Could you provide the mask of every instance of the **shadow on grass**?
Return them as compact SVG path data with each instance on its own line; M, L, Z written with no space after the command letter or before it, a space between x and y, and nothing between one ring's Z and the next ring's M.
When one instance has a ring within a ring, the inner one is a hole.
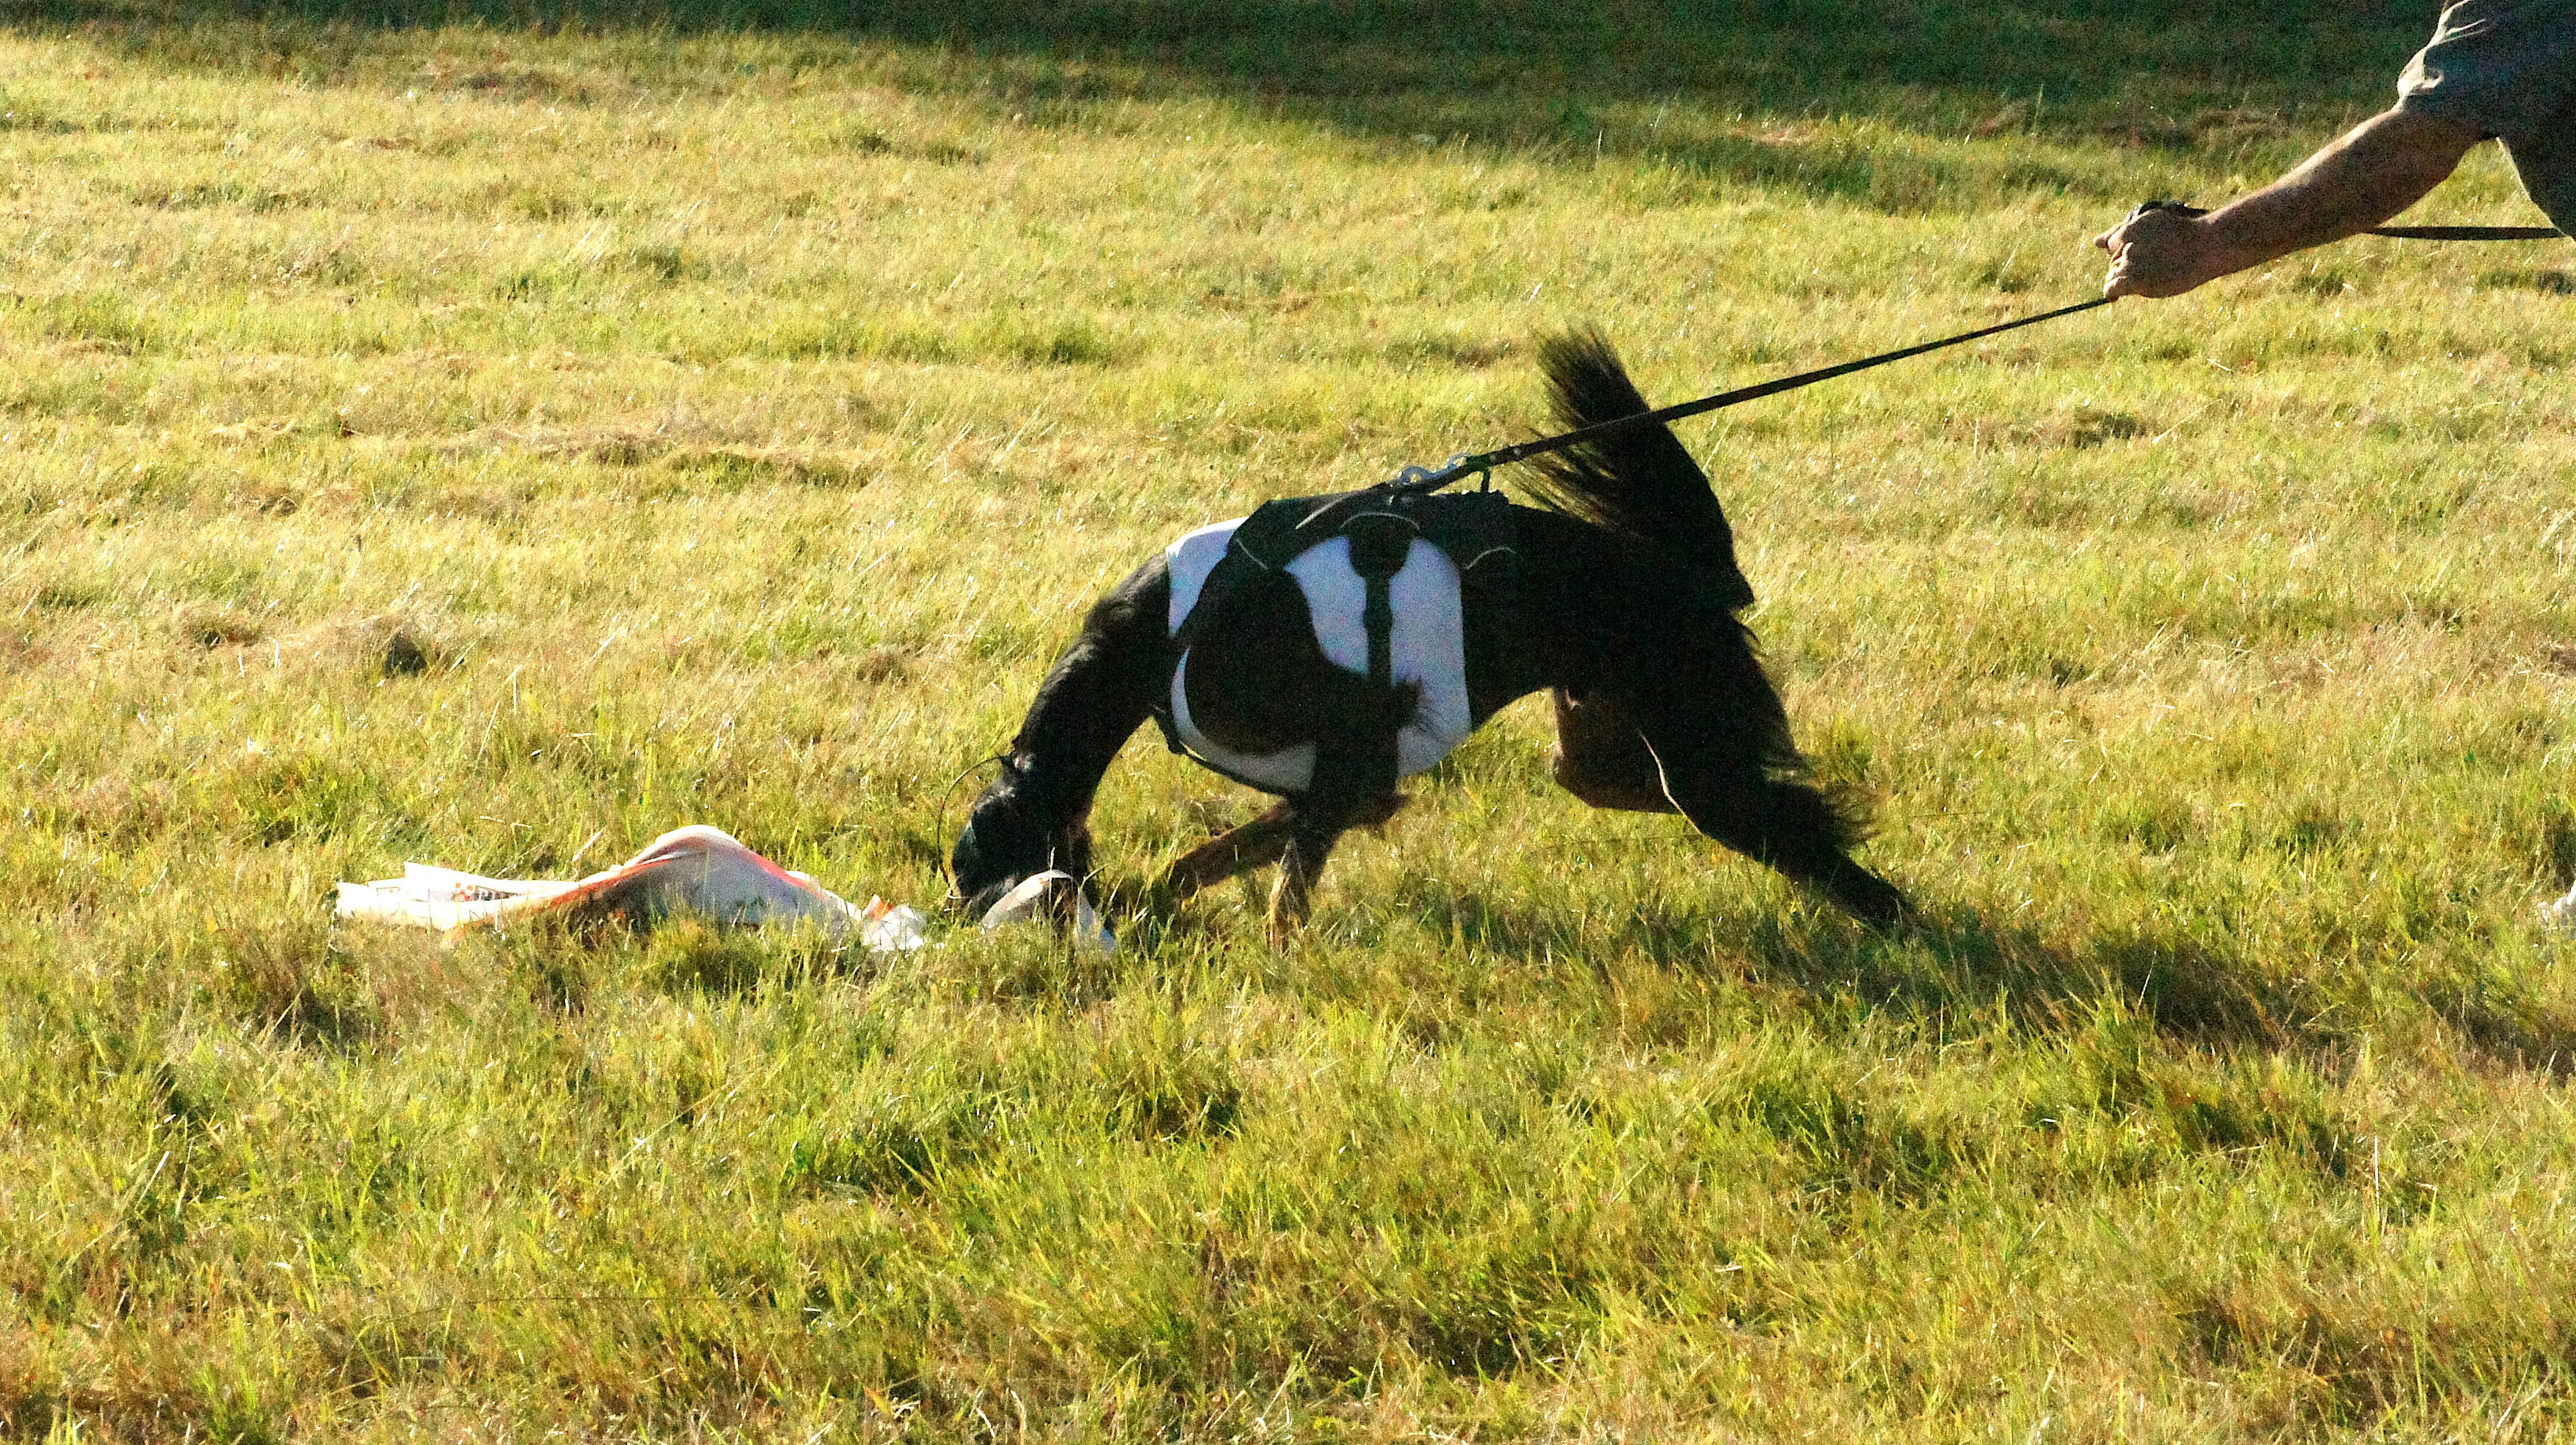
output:
M1531 963L1591 953L1640 956L1672 969L1738 971L1749 982L1789 990L1828 1010L1840 999L1908 1019L1976 1019L2001 1011L2016 1028L2047 1035L2091 1028L2107 1002L2164 1036L2221 1050L2331 1054L2399 1022L2396 1012L2418 1007L2456 1043L2499 1068L2576 1075L2576 1016L2506 968L2474 955L2411 959L2401 977L2368 962L2330 960L2296 948L2259 948L2166 923L2103 924L2081 935L2045 934L1953 910L1914 935L1875 934L1818 909L1721 915L1648 908L1619 919L1604 932L1543 908L1489 905L1482 895L1425 878L1405 886L1394 911L1432 934L1496 958ZM2406 952L2393 943L2381 952L2392 961Z
M2333 961L2295 950L2259 949L2161 924L2109 925L2072 940L1955 914L1911 941L1857 937L1845 945L1826 944L1786 920L1772 920L1752 953L1758 972L1817 994L1841 988L1873 1006L1916 1016L1966 1016L2000 1007L2018 1027L2049 1034L2088 1026L2105 1002L2116 1002L2162 1035L2221 1050L2333 1054L2394 1026L2410 1002L2455 1039L2498 1067L2566 1075L2576 1054L2576 1018L2503 970L2462 960L2413 962L2404 978L2371 978L2374 964Z
M1077 4L749 0L7 0L0 15L17 28L75 27L157 64L329 76L385 33L463 26L494 34L683 37L750 33L836 43L895 42L943 60L893 77L898 84L978 96L997 116L1069 124L1129 99L1211 98L1396 144L1457 140L1585 160L1653 160L1677 180L1760 184L1884 211L1930 210L1964 183L1955 165L1803 132L1780 118L1863 117L1949 136L2043 134L2178 151L2228 151L2281 134L2284 115L2339 117L2378 105L2430 22L2423 6L2386 0L2212 10L2175 1L1971 4L1964 0L1743 0L1715 6L1648 6L1629 0L1237 0L1100 0ZM2095 191L2088 176L2024 158L1982 178L1985 186ZM677 70L649 49L597 60L635 67L635 84L666 82ZM802 48L782 63L816 71L850 63L848 54Z

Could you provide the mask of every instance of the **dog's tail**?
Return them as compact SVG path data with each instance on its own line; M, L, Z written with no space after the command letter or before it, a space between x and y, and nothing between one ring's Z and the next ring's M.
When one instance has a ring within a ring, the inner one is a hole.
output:
M1657 423L1620 429L1541 460L1529 488L1541 505L1647 546L1705 576L1730 609L1750 605L1754 596L1737 563L1731 530L1707 476L1665 424ZM1605 338L1597 330L1582 328L1547 338L1540 347L1540 360L1550 388L1555 422L1568 431L1651 410Z

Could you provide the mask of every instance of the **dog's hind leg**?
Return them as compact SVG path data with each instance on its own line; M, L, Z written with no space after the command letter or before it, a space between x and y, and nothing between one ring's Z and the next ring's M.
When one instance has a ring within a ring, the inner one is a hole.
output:
M1618 704L1606 695L1576 695L1559 688L1550 690L1558 737L1550 756L1552 780L1592 807L1614 810L1671 813L1679 810L1665 793L1662 770L1652 748Z
M1914 907L1900 890L1851 859L1848 852L1862 833L1854 808L1808 781L1804 761L1791 741L1785 712L1747 648L1717 706L1699 697L1631 697L1630 710L1660 764L1668 796L1702 833L1818 892L1851 917L1882 928L1914 920Z
M1854 918L1881 928L1908 922L1913 918L1913 906L1900 890L1853 860L1846 850L1850 824L1832 798L1806 782L1764 776L1763 770L1712 766L1702 757L1666 768L1667 788L1685 815L1702 833L1816 891Z

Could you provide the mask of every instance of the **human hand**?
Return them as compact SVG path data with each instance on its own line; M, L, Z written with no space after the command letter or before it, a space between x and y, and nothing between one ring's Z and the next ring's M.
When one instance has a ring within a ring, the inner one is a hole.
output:
M2168 297L2182 294L2236 268L2225 263L2205 220L2176 208L2141 209L2118 226L2094 238L2092 244L2111 253L2111 262L2102 291L2106 297Z

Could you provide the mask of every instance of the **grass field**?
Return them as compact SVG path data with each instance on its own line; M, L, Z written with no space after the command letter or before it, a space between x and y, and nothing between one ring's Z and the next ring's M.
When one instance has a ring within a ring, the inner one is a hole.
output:
M2575 954L2534 922L2576 871L2576 252L2354 241L2170 302L2123 305L1684 424L1735 523L1770 662L1820 770L1878 800L1870 864L1911 888L1934 924L1903 939L1862 933L1668 818L1588 812L1545 783L1546 716L1524 703L1441 767L1384 836L1344 847L1304 938L1274 954L1248 888L1123 928L1113 960L968 931L891 961L808 937L523 934L455 946L332 925L330 885L424 859L496 874L577 874L684 822L712 822L850 896L932 902L948 828L1089 598L1187 526L1531 433L1534 337L1596 322L1665 401L2081 300L2101 271L2083 239L2147 196L2222 199L2383 102L2431 7L2282 5L2216 25L2188 5L1533 5L661 6L11 3L0 7L0 805L0 1434L43 1439L2557 1439L2576 1432ZM1123 885L1258 804L1145 736L1109 780L1098 821L1108 883ZM2503 159L2480 153L2422 218L2529 222Z

